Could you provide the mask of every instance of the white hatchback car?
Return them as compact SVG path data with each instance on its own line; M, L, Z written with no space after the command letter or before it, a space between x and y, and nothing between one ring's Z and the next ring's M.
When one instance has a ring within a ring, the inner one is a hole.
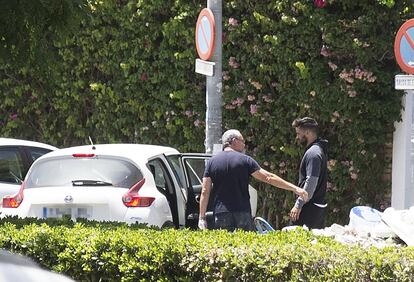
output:
M202 175L204 171L205 162L210 156L203 154L182 154L170 147L150 145L128 144L107 144L82 146L63 149L51 153L38 159L31 167L20 190L16 195L3 197L3 215L17 215L21 217L53 218L68 217L73 219L80 218L102 221L117 221L131 223L139 222L160 227L173 226L177 228L184 227L197 228ZM251 187L250 192L252 208L252 216L256 214L257 192Z
M42 143L30 141L8 138L0 138L0 197L17 193L25 176L31 165L37 158L58 148Z

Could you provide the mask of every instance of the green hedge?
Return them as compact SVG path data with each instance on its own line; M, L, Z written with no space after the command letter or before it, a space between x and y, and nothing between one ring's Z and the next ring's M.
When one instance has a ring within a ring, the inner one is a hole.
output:
M38 262L49 269L66 274L79 281L272 281L412 281L414 277L414 252L413 248L401 247L378 249L373 247L366 249L356 246L343 245L326 237L315 237L309 232L301 230L290 232L279 231L261 235L252 232L198 231L167 229L162 231L134 226L130 227L120 224L83 222L79 223L7 219L0 223L0 247L32 257Z
M393 125L400 117L402 92L393 89L394 74L400 72L393 55L393 44L396 32L404 21L413 16L414 8L411 0L328 0L325 8L318 8L310 1L281 0L223 1L223 129L239 128L247 139L248 153L255 157L263 167L274 172L291 181L296 181L298 163L303 149L295 144L291 122L295 117L307 115L315 117L322 127L322 135L330 141L329 158L330 166L328 222L346 223L350 208L356 205L369 205L381 210L390 205L390 182L382 178L391 163L384 152L392 140ZM182 151L204 151L205 109L205 77L194 73L194 64L196 57L194 30L198 14L205 4L199 1L177 0L129 0L117 1L90 1L90 13L82 22L81 30L71 38L51 40L53 56L57 58L46 73L33 66L18 68L12 65L0 65L0 135L43 141L59 146L86 144L90 135L97 143L118 142L152 143L175 146ZM277 227L285 224L294 199L290 193L260 188L259 214L268 219Z

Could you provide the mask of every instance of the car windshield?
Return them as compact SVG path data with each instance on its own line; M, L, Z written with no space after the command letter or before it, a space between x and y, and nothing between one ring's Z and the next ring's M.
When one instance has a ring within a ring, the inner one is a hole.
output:
M116 187L129 188L143 178L143 174L136 166L129 162L124 160L107 158L99 157L101 158L66 158L46 160L37 164L32 170L25 183L25 189L30 188L57 186L74 186L72 187L83 186Z

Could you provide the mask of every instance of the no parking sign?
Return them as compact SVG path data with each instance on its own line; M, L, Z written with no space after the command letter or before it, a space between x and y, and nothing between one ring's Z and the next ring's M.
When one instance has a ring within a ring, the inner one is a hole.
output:
M400 67L404 71L409 74L414 74L414 19L410 19L402 25L397 33L395 40L394 47L394 51L397 62Z
M215 45L215 23L214 16L211 10L205 7L200 13L196 25L196 30L195 34L196 40L196 46L197 52L200 58L205 61L209 60L213 53Z

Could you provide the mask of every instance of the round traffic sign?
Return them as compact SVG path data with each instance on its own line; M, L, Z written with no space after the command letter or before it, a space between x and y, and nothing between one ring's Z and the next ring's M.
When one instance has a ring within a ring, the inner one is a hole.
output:
M410 19L402 25L397 33L395 40L394 47L394 51L397 62L401 69L406 72L410 74L414 74L414 19Z
M197 52L199 56L202 60L208 60L212 55L214 51L215 37L215 25L214 16L211 10L205 7L200 13L196 25L196 30L195 35Z

